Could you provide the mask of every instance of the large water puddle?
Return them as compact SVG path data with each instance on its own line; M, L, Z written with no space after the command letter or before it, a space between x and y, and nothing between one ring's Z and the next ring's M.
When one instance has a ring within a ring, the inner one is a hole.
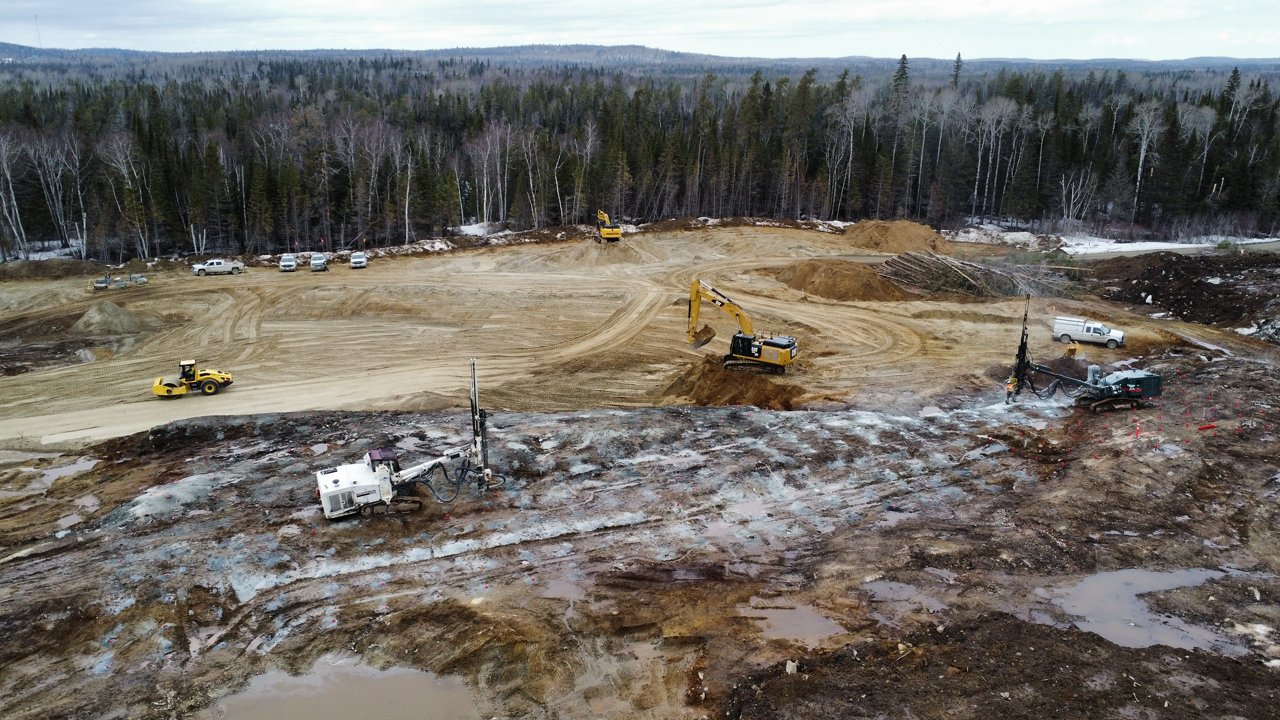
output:
M91 469L100 461L93 458L80 458L74 462L64 465L39 470L31 467L20 467L16 469L30 473L40 472L39 477L33 478L25 489L0 491L0 497L21 497L47 492L57 480L73 476ZM29 457L33 458L50 457L57 457L57 455L7 453L5 457Z
M375 717L381 720L415 720L428 717L434 720L480 720L481 716L466 685L459 679L406 668L393 668L383 671L360 663L355 659L328 655L320 658L310 672L301 676L291 676L282 671L273 671L254 677L244 689L221 700L198 716L202 720L346 720L363 717Z
M1074 624L1081 630L1093 632L1113 643L1126 647L1138 648L1159 645L1187 649L1205 649L1229 655L1242 655L1247 649L1211 628L1190 624L1175 616L1153 613L1138 595L1199 585L1209 580L1225 576L1223 571L1195 568L1174 571L1158 571L1131 569L1101 573L1087 578L1075 585L1055 590L1052 599L1063 610L1076 618Z
M738 607L739 615L750 618L755 622L764 638L785 640L816 648L824 639L848 632L843 627L811 606L802 604L791 606L773 606L757 598L752 598L751 603Z

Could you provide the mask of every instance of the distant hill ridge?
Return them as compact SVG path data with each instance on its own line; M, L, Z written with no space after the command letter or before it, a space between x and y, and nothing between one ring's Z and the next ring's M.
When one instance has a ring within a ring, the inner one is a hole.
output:
M0 42L0 58L23 63L84 62L159 59L225 59L231 57L273 57L307 59L414 58L425 60L476 60L528 67L578 65L607 69L724 69L736 72L758 69L798 73L813 67L821 71L892 71L899 59L861 56L794 58L733 57L663 50L636 45L607 46L595 45L533 45L479 48L465 47L427 50L377 49L243 50L208 52L158 52L111 48L66 49L33 47ZM1154 61L1114 58L1045 60L1012 58L963 59L967 72L1019 68L1148 71L1227 70L1236 67L1247 73L1280 71L1280 58L1195 57L1186 59ZM909 57L913 72L928 74L950 72L955 58Z

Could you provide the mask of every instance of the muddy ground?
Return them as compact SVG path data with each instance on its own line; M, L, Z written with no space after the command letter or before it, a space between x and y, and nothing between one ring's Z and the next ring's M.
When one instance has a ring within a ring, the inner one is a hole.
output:
M1275 291L1280 285L1280 256L1273 252L1202 255L1186 255L1165 252L1131 258L1118 258L1092 263L1094 286L1101 297L1141 307L1145 305L1151 314L1236 329L1238 333L1280 343L1280 298Z
M1161 372L1167 394L1139 411L1092 415L1028 396L1006 405L998 383L1013 357L1023 303L951 299L834 299L839 279L863 277L842 237L784 228L673 230L631 243L627 262L589 262L614 248L583 243L468 251L457 257L395 259L377 274L335 272L321 287L304 274L249 273L245 278L160 278L154 298L115 299L128 315L98 312L119 326L169 312L166 326L97 361L33 369L0 382L0 711L6 717L219 717L221 702L252 678L275 668L302 674L334 654L379 667L410 667L464 679L474 704L468 717L617 718L1008 717L1280 717L1276 496L1280 488L1280 391L1274 346L1219 328L1151 317L1146 308L1090 299L1033 301L1033 357L1048 363L1063 353L1046 328L1063 308L1104 317L1132 333L1130 348L1085 350L1083 362ZM457 407L471 349L480 357L482 401L491 409L492 463L504 484L410 513L330 523L315 503L313 472L386 445L415 460L467 442L467 417ZM778 329L799 327L804 362L780 378L725 372L703 352L683 350L682 286L705 271ZM195 346L238 375L227 394L168 402L141 400L158 354ZM5 289L4 324L60 317L79 321L100 300L48 280ZM344 338L354 327L409 346L383 356ZM139 422L174 408L225 416L180 418L133 433ZM345 361L362 369L346 390L325 374ZM331 303L311 317L301 299L322 291ZM438 345L447 318L460 352ZM476 296L501 293L504 317ZM59 393L99 386L77 402Z

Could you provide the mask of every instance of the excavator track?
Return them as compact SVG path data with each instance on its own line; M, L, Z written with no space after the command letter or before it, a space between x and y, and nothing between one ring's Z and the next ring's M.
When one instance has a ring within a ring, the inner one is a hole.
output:
M741 359L731 355L727 355L723 360L723 367L728 370L735 371L752 372L760 374L766 374L781 375L785 374L785 366L769 364L757 361Z

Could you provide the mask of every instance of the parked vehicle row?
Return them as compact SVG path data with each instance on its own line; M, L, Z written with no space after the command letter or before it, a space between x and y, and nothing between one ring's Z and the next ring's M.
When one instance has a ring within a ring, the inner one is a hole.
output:
M246 269L242 261L219 259L212 259L192 265L192 274L199 276L222 274L240 274ZM324 253L311 253L307 262L311 272L329 271L329 256ZM297 255L290 253L282 254L277 265L281 272L293 272L299 269L299 261ZM355 251L349 255L349 266L353 269L363 269L368 267L368 254L362 251ZM95 289L103 289L110 286L110 280L104 281L95 281Z
M312 253L308 260L308 266L312 272L329 271L329 257L324 253ZM299 266L297 256L293 254L283 254L280 259L278 266L281 272L292 272L297 270ZM368 255L362 251L354 251L349 258L349 266L353 269L362 269L368 267Z

